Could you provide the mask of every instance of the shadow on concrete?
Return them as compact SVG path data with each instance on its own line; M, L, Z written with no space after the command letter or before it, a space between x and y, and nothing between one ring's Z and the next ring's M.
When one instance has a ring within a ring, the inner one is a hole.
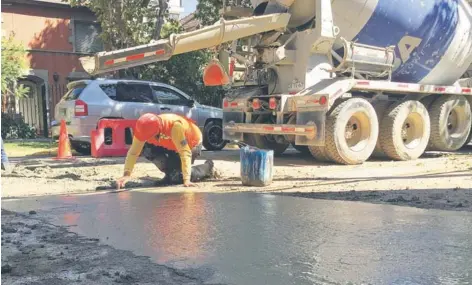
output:
M281 155L274 158L274 166L304 167L307 166L322 166L339 165L332 162L321 162L314 159L311 155L302 153L290 148ZM236 162L240 162L239 149L227 149L229 150L215 151L204 151L200 159L210 159L223 161ZM472 155L472 145L468 145L460 150L453 152L425 152L419 159L429 159L442 157ZM368 161L383 162L393 161L392 159L385 157L371 157Z
M283 155L275 157L274 162L274 166L304 167L307 166L328 166L339 165L332 162L323 162L317 161L309 155L301 153L293 149L288 149ZM85 162L80 159L91 159L91 155L82 155L73 151L73 155L78 159L75 161L48 160L47 162L49 167L54 168L85 167L94 166L94 164L101 165L110 165L123 164L124 157L108 157L96 159ZM225 149L220 151L204 151L198 160L205 160L209 159L221 161L234 162L240 162L239 149ZM55 149L54 151L33 154L20 157L8 157L13 162L18 162L24 165L32 165L40 163L41 159L54 158L57 153ZM472 145L469 145L458 151L454 152L427 152L420 158L424 159L452 156L472 155ZM372 158L368 161L383 162L392 160L389 158ZM147 162L142 157L137 163Z
M320 177L316 178L283 176L283 178L274 178L273 181L295 182L299 181L310 182L314 182L301 185L297 185L297 188L307 188L325 185L339 185L352 183L373 181L392 180L400 179L404 180L425 179L459 177L472 177L472 168L471 170L451 171L448 172L432 173L413 175L389 176L356 177ZM293 186L283 186L271 189L271 191L285 191L293 188ZM228 184L225 183L214 185L220 187L233 187L237 185L233 184ZM224 181L240 181L240 177L230 177Z
M445 188L439 188L437 189L425 189L403 190L361 190L321 192L294 192L272 193L274 195L289 196L314 199L329 200L357 201L378 204L388 204L426 209L434 209L458 211L472 211L472 188L466 189L455 188L451 189Z
M290 191L292 192L279 192L287 189L278 189L264 190L264 188L258 188L257 193L264 194L326 200L337 200L363 202L377 204L387 204L412 207L426 209L434 209L454 211L465 211L472 212L472 188L467 189L455 188L420 189L390 190L371 190L367 189L346 191L308 192ZM156 187L156 181L149 181L141 185L133 185L122 190L116 191L116 188L109 186L103 186L97 187L96 191L109 191L115 193L126 192L154 187ZM248 187L240 186L239 191L255 191L253 187ZM159 186L166 193L165 189L173 186ZM211 191L199 191L199 193L214 193ZM227 191L227 193L236 193L233 191Z

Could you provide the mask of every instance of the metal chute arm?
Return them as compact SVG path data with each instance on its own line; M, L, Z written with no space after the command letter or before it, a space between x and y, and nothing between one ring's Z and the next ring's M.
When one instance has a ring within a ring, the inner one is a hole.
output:
M168 60L171 56L209 48L217 46L221 44L264 32L283 29L287 26L291 15L289 13L258 16L228 21L222 20L214 25L190 32L179 34L172 34L169 39L164 39L152 42L149 44L108 52L98 52L95 56L79 58L85 71L93 75L147 64L155 62Z

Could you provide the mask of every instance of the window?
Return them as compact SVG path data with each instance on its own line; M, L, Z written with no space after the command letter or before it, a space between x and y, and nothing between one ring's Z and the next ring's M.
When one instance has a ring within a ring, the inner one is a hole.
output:
M118 83L116 87L116 95L114 100L124 102L152 103L154 102L153 97L152 91L148 84L130 83Z
M116 100L116 84L102 84L104 85L100 85L100 87L102 90L110 99L115 100Z
M85 22L74 20L74 42L75 52L89 53L93 53L98 52L103 50L103 45L102 41L100 37L101 30L101 26L97 23L91 22Z
M169 13L168 17L173 20L179 21L177 20L179 20L179 16L181 16L177 13Z
M75 86L66 93L63 98L64 101L69 101L78 99L80 95L82 92L86 87L85 85L78 85L76 86Z
M162 104L177 105L184 105L186 104L188 100L181 95L174 91L168 88L157 86L153 86L151 87L153 90L154 96L157 102Z

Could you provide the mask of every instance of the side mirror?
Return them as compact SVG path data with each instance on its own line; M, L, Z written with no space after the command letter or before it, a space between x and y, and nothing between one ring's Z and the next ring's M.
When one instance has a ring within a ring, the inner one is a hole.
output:
M195 101L191 99L187 102L188 107L192 108L195 107Z

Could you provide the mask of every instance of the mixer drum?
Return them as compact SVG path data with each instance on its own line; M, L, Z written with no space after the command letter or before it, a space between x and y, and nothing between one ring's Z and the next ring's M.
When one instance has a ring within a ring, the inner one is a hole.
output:
M404 0L331 0L335 25L340 28L340 37L364 44L385 47L394 45L397 58L392 80L404 82L432 84L452 84L458 80L472 63L472 10L465 0L424 0L420 1ZM316 0L295 0L289 11L292 15L288 27L299 27L314 19ZM260 13L268 1L260 0L251 0L255 11ZM335 50L341 47L335 45Z

